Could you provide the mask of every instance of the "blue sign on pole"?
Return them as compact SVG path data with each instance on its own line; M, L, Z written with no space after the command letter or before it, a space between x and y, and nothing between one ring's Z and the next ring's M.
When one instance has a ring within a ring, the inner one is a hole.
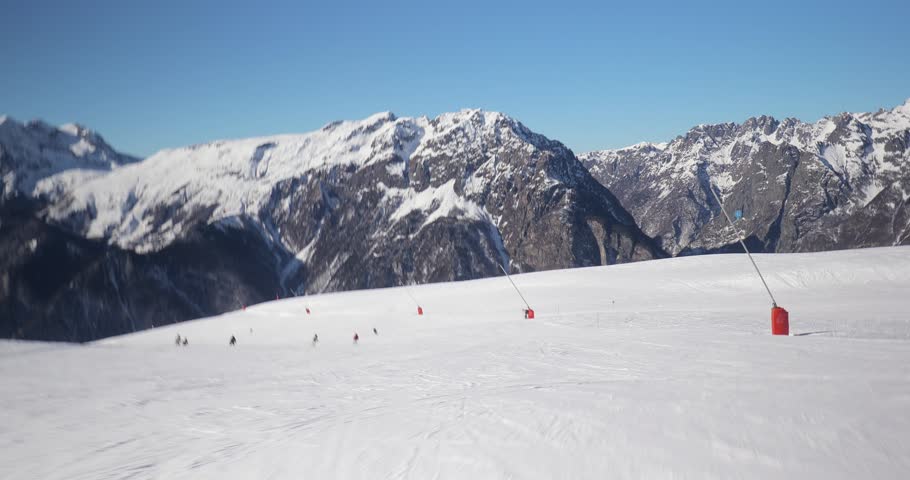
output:
M735 212L735 216L736 220L740 220L741 219L743 215L742 210L736 210Z

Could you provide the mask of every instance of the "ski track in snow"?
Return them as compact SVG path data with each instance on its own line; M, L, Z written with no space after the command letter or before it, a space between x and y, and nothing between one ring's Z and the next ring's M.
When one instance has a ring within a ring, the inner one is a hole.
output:
M419 317L403 289L351 292L269 302L229 314L104 340L85 346L0 341L0 479L287 478L898 478L910 470L910 298L910 248L886 248L813 254L755 256L779 302L791 312L791 337L770 337L769 304L745 257L735 255L697 257L513 276L539 317L524 321L521 301L504 278L410 288L427 313ZM178 333L190 339L188 348L173 346ZM309 343L314 331L322 340L315 348ZM232 333L239 339L236 348L226 346ZM351 342L355 330L362 336L359 346Z

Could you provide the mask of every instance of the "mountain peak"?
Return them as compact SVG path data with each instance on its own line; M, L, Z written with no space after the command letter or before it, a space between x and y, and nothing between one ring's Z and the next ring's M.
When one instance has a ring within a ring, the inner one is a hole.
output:
M25 127L31 129L36 130L51 131L56 129L52 125L41 119L32 119L25 123Z
M80 124L76 123L69 123L61 125L56 129L59 131L73 136L80 137L84 137L93 136L95 132L88 128Z
M364 122L369 123L391 122L397 120L397 116L393 112L389 111L381 111L383 112L378 112L364 119Z
M440 131L448 131L458 128L472 131L476 134L491 135L497 136L504 133L539 148L551 148L568 149L563 145L531 130L519 121L502 112L485 110L480 108L461 109L459 112L444 113L431 120Z
M7 154L9 164L16 173L6 184L4 189L9 192L16 190L27 195L32 195L38 183L64 172L74 172L70 178L74 183L90 176L95 176L122 165L137 162L138 158L119 153L107 144L101 136L86 127L76 124L68 124L57 127L41 120L31 120L24 124L17 121L7 115L3 115L0 119L0 142ZM56 192L57 186L50 181L46 190L52 194Z
M665 142L655 143L644 141L618 149L619 150L663 150L669 145Z
M437 119L457 124L462 122L469 121L475 123L492 125L503 120L514 122L510 117L500 112L492 111L488 111L481 108L466 108L455 112L451 112L440 114Z
M910 98L908 98L903 104L899 105L893 109L894 112L899 113L901 113L910 116Z
M353 126L354 125L371 127L370 126L377 127L387 123L398 121L398 117L391 111L383 111L371 115L365 118L356 120L339 120L333 121L323 126L320 130L323 132L330 132L343 125ZM313 132L308 132L303 135L305 135Z
M771 116L765 115L762 115L750 118L744 123L744 127L751 129L760 129L765 130L765 133L769 133L775 129L779 124L778 120Z

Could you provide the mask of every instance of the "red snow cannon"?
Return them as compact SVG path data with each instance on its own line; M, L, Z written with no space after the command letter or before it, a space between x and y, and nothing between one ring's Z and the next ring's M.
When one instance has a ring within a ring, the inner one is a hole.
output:
M423 315L423 310L421 306L418 306L417 309L417 314L419 315Z
M525 313L525 317L528 319L534 319L535 317L535 313L533 309L528 308Z
M789 335L789 316L788 311L781 307L774 306L771 311L772 335Z

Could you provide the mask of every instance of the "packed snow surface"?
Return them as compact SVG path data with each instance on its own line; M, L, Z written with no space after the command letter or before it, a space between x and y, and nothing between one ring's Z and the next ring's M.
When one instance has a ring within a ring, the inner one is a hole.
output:
M779 302L791 312L791 337L770 336L768 301L746 258L740 255L705 256L514 276L538 317L525 321L520 300L505 278L286 299L211 318L169 326L81 346L0 341L0 479L214 478L902 478L910 469L910 247L822 253L755 256ZM186 348L173 345L177 333L189 339ZM426 314L417 316L414 297Z

